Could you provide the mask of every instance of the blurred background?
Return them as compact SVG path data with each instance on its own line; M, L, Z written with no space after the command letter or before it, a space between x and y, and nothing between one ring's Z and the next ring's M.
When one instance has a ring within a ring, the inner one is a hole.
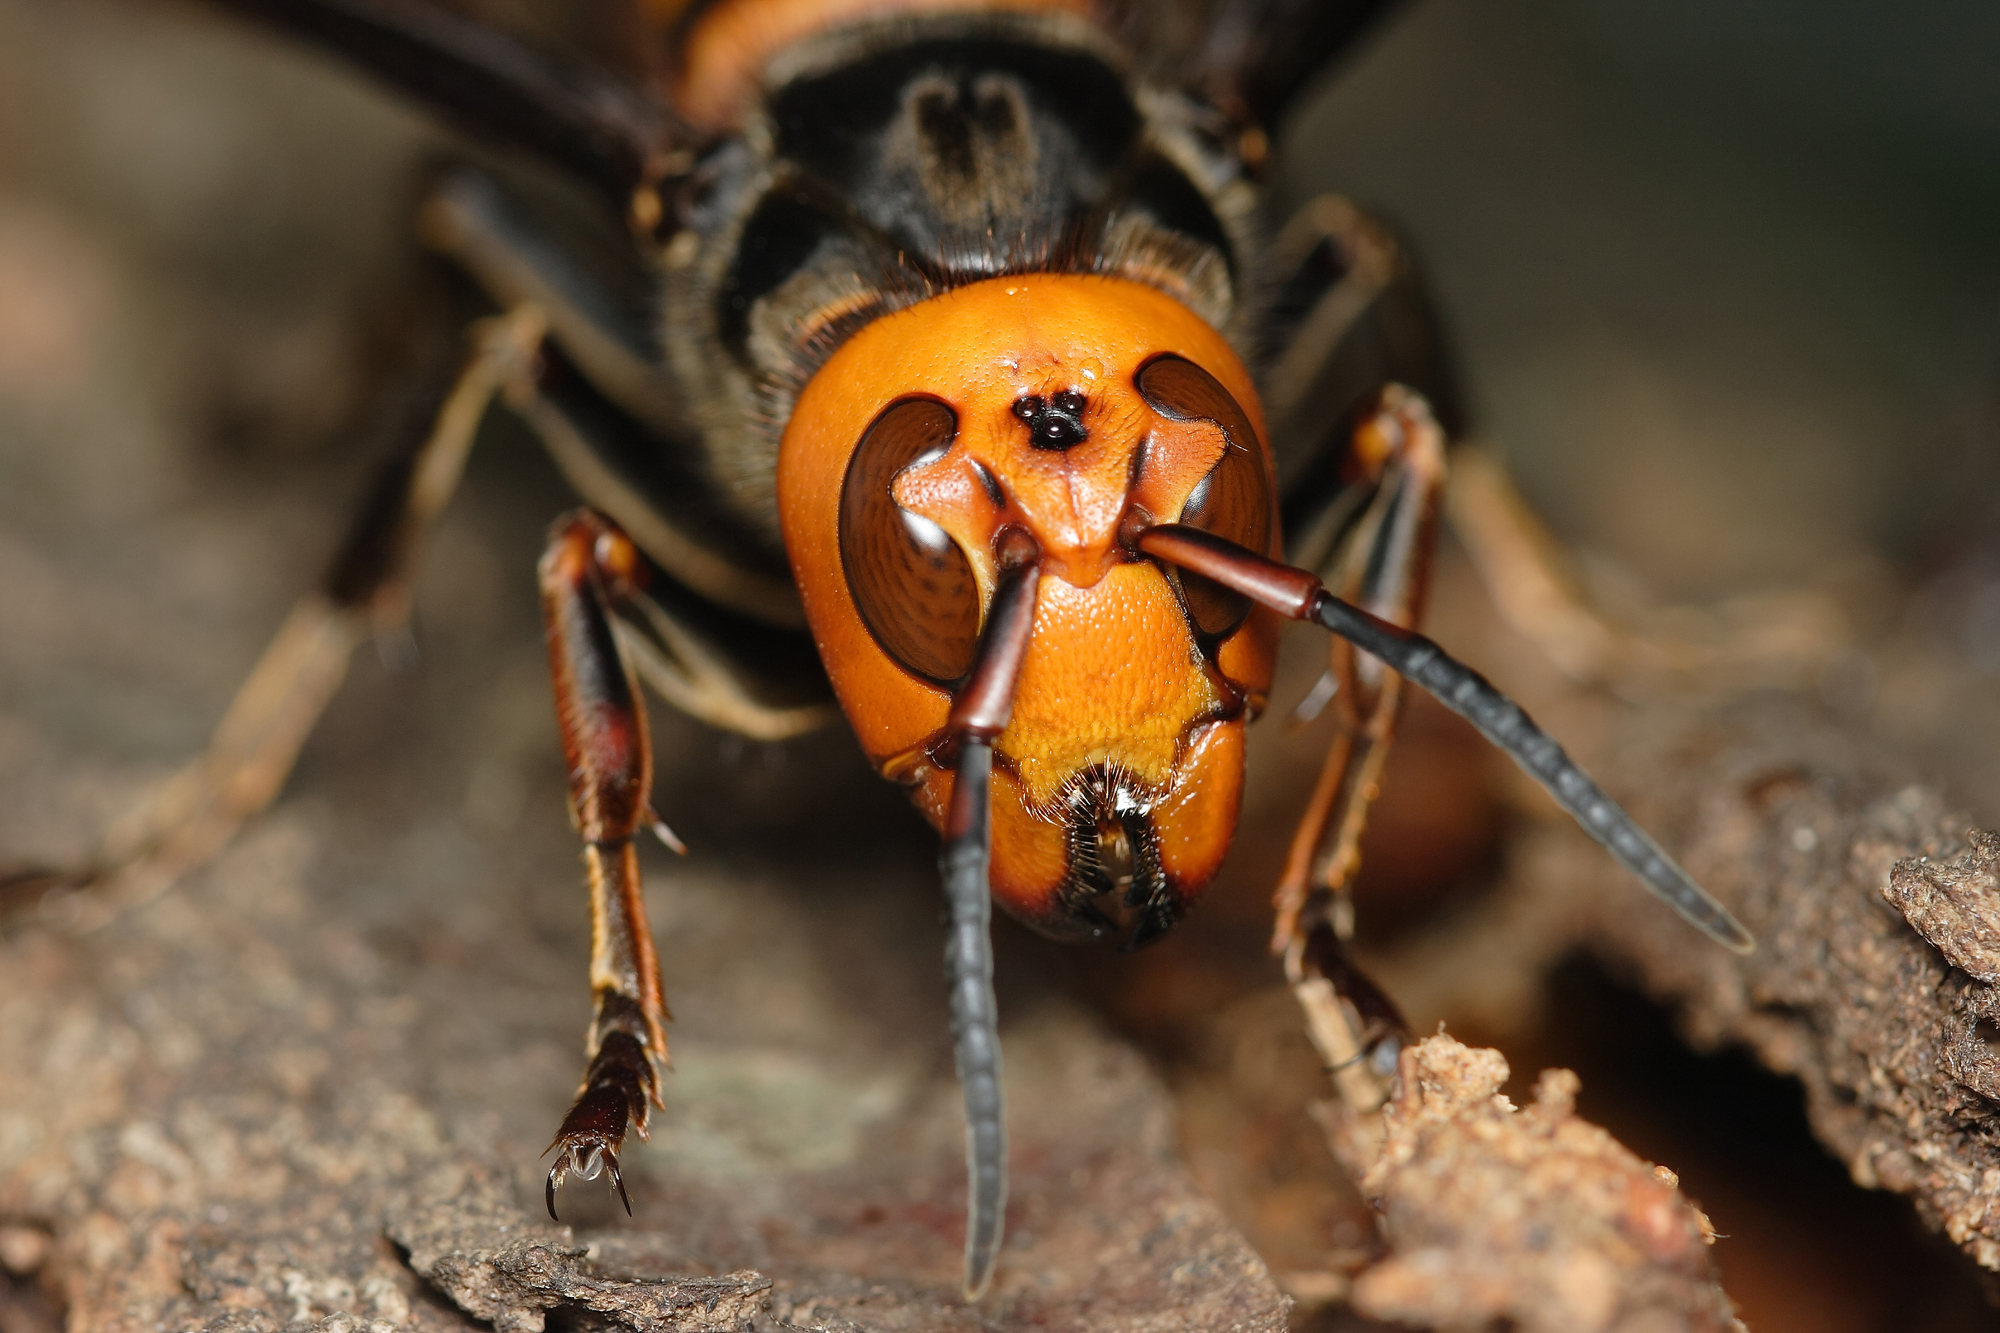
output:
M2000 14L1980 5L1757 4L1475 3L1410 4L1296 120L1285 161L1291 191L1342 190L1400 217L1424 253L1461 337L1475 398L1536 502L1571 542L1619 558L1667 595L1712 595L1761 581L1806 582L1865 549L1907 564L1937 557L1939 544L1989 521L2000 489L2000 300L2000 99L1990 77L2000 50Z
M1952 720L1949 704L2000 685L2000 7L1967 2L1919 4L1416 0L1371 35L1309 100L1280 139L1279 198L1339 190L1397 220L1415 244L1456 338L1480 428L1595 584L1631 601L1708 603L1768 589L1813 588L1836 598L1866 646L1837 677L1810 682L1855 721L1919 755L1961 808L2000 824L2000 735ZM9 860L72 860L121 803L195 749L290 600L317 576L410 367L449 354L468 298L415 249L408 221L425 166L453 140L337 67L177 0L0 0L0 760L7 768ZM1791 1086L1731 1057L1686 1054L1662 1015L1586 960L1563 964L1523 1014L1412 1013L1504 1046L1523 1085L1546 1063L1583 1073L1582 1112L1676 1171L1717 1221L1724 1283L1755 1330L1969 1329L1993 1323L1972 1265L1919 1229L1900 1200L1861 1192L1810 1142ZM530 579L539 530L569 499L520 431L495 423L425 567L419 598L426 665L415 683L363 663L307 754L290 800L338 799L356 824L390 826L415 791L451 791L452 828L347 855L407 874L547 878L536 927L572 945L566 844ZM1212 907L1140 964L1004 937L1016 984L1074 988L1147 1047L1177 1092L1189 1164L1282 1273L1312 1270L1368 1234L1304 1112L1319 1078L1261 950L1262 900L1277 842L1250 839ZM839 831L920 881L929 849L894 793L865 777L844 736L759 748L657 717L666 762L659 805L709 849ZM1448 721L1413 712L1372 842L1362 904L1388 941L1431 908L1404 892L1419 881L1464 897L1492 872L1501 811L1478 787L1487 761ZM1278 837L1314 739L1271 735L1251 814ZM1463 561L1447 554L1433 630L1450 644L1494 635ZM349 909L407 939L409 903L379 885ZM49 735L120 780L65 786ZM351 777L385 736L406 747L387 785ZM551 20L523 0L495 8L523 26ZM1346 1328L1339 1311L1305 1308L1301 1325ZM104 595L77 613L77 583Z

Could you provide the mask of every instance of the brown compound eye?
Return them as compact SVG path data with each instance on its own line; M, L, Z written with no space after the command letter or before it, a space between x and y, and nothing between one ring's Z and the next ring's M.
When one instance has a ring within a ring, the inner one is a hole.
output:
M1262 555L1270 553L1275 527L1275 492L1264 452L1245 411L1213 376L1196 364L1176 355L1164 355L1145 364L1135 378L1140 393L1154 410L1174 420L1206 420L1218 425L1225 437L1225 449L1219 461L1189 495L1177 522L1205 530ZM1185 603L1198 630L1219 640L1238 628L1250 610L1249 600L1201 576L1176 571Z
M902 667L932 682L950 685L969 671L978 642L980 601L977 584L963 551L937 524L898 505L891 490L896 477L915 463L943 452L957 433L955 413L939 401L913 398L893 403L868 427L848 464L840 498L839 543L844 574L857 611L880 646Z

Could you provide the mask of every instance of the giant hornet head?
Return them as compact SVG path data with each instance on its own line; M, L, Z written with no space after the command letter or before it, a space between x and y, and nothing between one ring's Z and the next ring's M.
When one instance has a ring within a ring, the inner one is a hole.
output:
M1042 572L1009 723L993 742L991 892L1011 914L1053 935L1099 935L1114 924L1096 900L1127 880L1123 903L1137 914L1131 945L1166 932L1215 874L1231 842L1242 792L1244 722L1261 708L1272 674L1278 620L1237 594L1143 557L1133 535L1156 522L1197 526L1258 553L1277 553L1276 500L1258 400L1248 373L1225 341L1184 306L1152 288L1119 278L1031 273L970 284L872 322L835 353L802 392L780 446L779 509L805 610L839 699L872 762L942 830L956 757L946 718L972 666L1006 551L1029 553Z

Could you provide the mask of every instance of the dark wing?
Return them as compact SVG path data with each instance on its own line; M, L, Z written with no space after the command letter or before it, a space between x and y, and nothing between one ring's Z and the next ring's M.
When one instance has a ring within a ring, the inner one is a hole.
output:
M622 206L635 188L665 176L679 139L669 113L646 91L599 68L559 60L493 28L421 0L216 0L220 5L344 55L374 77L415 98L476 136L532 153L604 186Z
M1398 0L1215 0L1208 19L1207 39L1192 61L1193 82L1217 105L1234 116L1273 129L1299 92L1380 18L1397 4Z

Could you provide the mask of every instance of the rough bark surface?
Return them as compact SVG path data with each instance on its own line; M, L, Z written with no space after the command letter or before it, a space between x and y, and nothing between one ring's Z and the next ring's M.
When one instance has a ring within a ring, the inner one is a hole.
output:
M1566 1069L1543 1072L1530 1105L1518 1109L1499 1091L1510 1073L1503 1056L1438 1035L1402 1052L1396 1089L1383 1109L1379 1154L1342 1132L1346 1115L1335 1112L1336 1141L1380 1213L1388 1256L1356 1277L1350 1298L1355 1309L1376 1318L1437 1329L1508 1327L1536 1333L1627 1333L1740 1329L1709 1254L1715 1235L1705 1216L1679 1193L1673 1172L1644 1163L1603 1130L1573 1115L1578 1079Z
M1967 851L1956 859L1941 863L1922 857L1896 863L1883 895L1951 964L1987 986L2000 981L2000 838L1981 830L1971 830L1965 837Z
M767 999L734 1043L683 1042L658 1150L635 1150L637 1225L608 1217L608 1200L571 1190L565 1206L597 1225L557 1226L536 1212L539 1169L520 1113L567 1091L562 1044L534 1034L529 1009L567 1010L558 991L537 1002L473 960L507 955L492 938L457 964L395 966L298 887L310 842L282 811L201 876L84 940L32 928L1 945L0 1218L53 1238L37 1269L59 1286L72 1330L393 1328L541 1330L551 1314L637 1330L823 1328L1282 1329L1287 1304L1256 1257L1173 1163L1165 1094L1138 1058L1058 1000L1018 1007L1008 1035L1015 1161L1010 1243L996 1291L976 1310L957 1298L964 1190L956 1094L933 1032L911 1049L889 1014L872 1022L841 1002L836 969L759 987ZM931 950L903 959L892 944L867 965L928 979ZM686 968L677 998L698 1007L707 988ZM767 899L760 926L790 930Z
M1688 1033L1702 1047L1741 1043L1769 1067L1801 1080L1814 1132L1861 1184L1909 1195L1923 1217L1989 1271L2000 1267L2000 1063L1985 1037L2000 1023L2000 991L1981 977L1992 968L1996 842L1863 738L1794 698L1763 698L1704 713L1651 712L1631 724L1613 760L1640 814L1686 852L1684 863L1756 933L1760 948L1747 958L1697 947L1629 907L1630 888L1578 847L1545 845L1522 870L1530 878L1578 886L1578 921L1589 944L1629 967L1652 993L1678 1006Z

